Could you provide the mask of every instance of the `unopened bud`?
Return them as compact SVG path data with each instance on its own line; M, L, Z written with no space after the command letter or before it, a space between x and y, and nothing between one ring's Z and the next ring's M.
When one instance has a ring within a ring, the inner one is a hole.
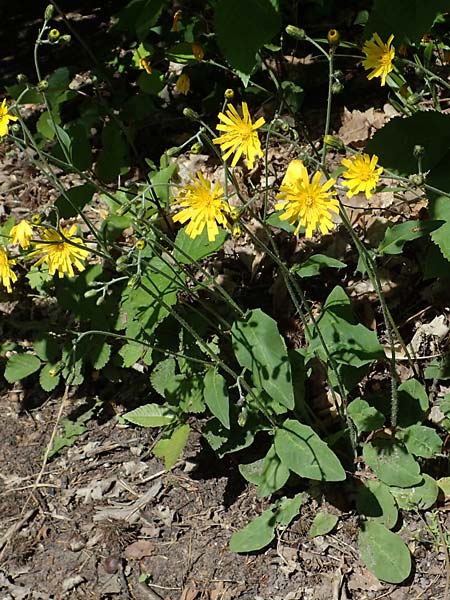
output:
M422 98L420 94L413 93L409 95L406 100L409 105L414 105L418 104L421 100Z
M341 139L335 136L331 135L327 135L325 136L324 137L324 144L325 146L334 148L338 150L340 150L344 149L344 144Z
M344 89L344 85L342 83L338 82L334 82L331 87L332 94L336 95L342 93Z
M60 43L63 44L67 45L71 43L71 35L67 34L63 35L59 38Z
M191 147L191 152L194 154L200 154L201 151L203 147L203 144L196 142Z
M232 232L232 236L237 239L241 237L242 235L242 229L240 225L236 223L233 225Z
M175 156L179 151L179 147L169 147L165 152L166 155L170 157Z
M57 41L60 37L60 33L58 29L54 28L53 29L52 28L48 34L48 37L49 41L53 43Z
M302 40L306 39L306 34L304 30L299 28L292 25L288 25L285 29L286 33L291 36L297 39Z
M136 241L135 248L138 250L143 250L146 246L146 242L144 239L140 239Z
M85 299L86 298L90 298L95 296L98 294L98 290L94 289L89 289L91 290L87 290L84 294Z
M96 302L96 306L100 306L105 300L105 297L102 295L100 295Z
M13 123L11 127L12 132L15 133L19 133L21 131L21 127L19 123Z
M128 264L128 258L125 256L120 256L116 261L116 269L118 272L122 272L123 271L127 268Z
M139 286L141 281L141 277L139 274L135 274L128 280L127 285L128 287L132 289L137 289Z
M423 185L425 181L425 177L424 174L414 174L411 176L411 180L416 186L420 186Z
M327 34L327 38L329 43L331 47L336 47L339 45L340 41L340 36L339 32L335 29L330 29Z
M422 158L424 154L424 147L421 145L415 145L413 149L413 154L415 158Z
M230 101L234 99L234 90L230 88L227 88L224 93L225 99Z
M52 19L54 12L54 7L52 4L48 4L45 10L44 17L45 21L48 21Z
M17 75L16 79L19 85L20 84L25 84L28 82L28 78L25 74L21 73Z
M39 91L44 91L48 89L48 81L45 80L41 80L37 85L38 92Z
M199 114L195 111L188 107L185 107L183 110L183 115L187 118L194 121L198 121L200 118Z
M285 133L287 133L289 132L291 128L289 124L287 122L283 122L281 126L281 130Z
M35 213L37 214L32 215L31 219L31 223L34 225L40 225L43 221L45 216L39 213Z

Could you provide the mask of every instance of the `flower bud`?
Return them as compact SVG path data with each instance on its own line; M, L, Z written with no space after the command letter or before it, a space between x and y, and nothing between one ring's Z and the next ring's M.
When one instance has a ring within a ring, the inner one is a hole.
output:
M71 35L67 34L63 35L59 38L60 43L66 45L70 44L71 40Z
M45 10L44 17L45 21L48 21L52 19L54 12L54 7L52 4L48 4Z
M423 185L425 181L425 177L424 174L414 174L411 176L411 180L416 186L420 186Z
M118 272L122 272L123 271L127 268L128 264L128 258L125 256L120 256L116 261L116 269Z
M335 29L330 29L327 34L327 38L330 45L330 46L334 48L338 46L340 42L340 36L339 32Z
M100 306L105 300L105 297L102 295L100 295L96 301L96 306Z
M332 135L325 135L323 141L325 146L334 148L340 150L344 149L344 145L342 141L337 137Z
M57 42L60 37L60 33L58 29L54 28L53 29L52 28L48 34L48 37L49 41L53 43Z
M37 87L38 91L44 92L43 91L47 90L48 86L48 81L44 80L42 80L38 82Z
M409 95L406 100L407 104L411 105L415 105L419 103L420 102L422 98L420 94L414 93L413 93Z
M203 144L196 142L191 147L190 151L194 154L200 154L203 148Z
M344 89L344 85L342 83L338 82L334 82L331 87L332 94L336 95L342 93Z
M12 132L15 133L19 133L21 131L21 127L19 123L13 123L11 127Z
M195 41L192 45L192 52L195 58L199 61L203 60L204 56L204 52L202 47L200 43L196 42Z
M39 213L35 213L37 214L32 215L31 219L31 223L34 225L39 225L43 222L44 218L44 215Z
M281 130L285 133L287 133L289 132L291 128L289 124L285 122L283 122L281 126Z
M306 38L306 34L304 30L299 28L292 25L288 25L285 29L286 33L292 37L293 37L299 40L305 40Z
M16 78L18 84L24 84L28 83L28 78L25 74L21 73L19 73Z
M86 298L90 298L95 296L98 294L98 290L96 289L89 289L84 293L84 297Z
M141 281L141 277L139 274L135 274L131 276L127 283L127 286L132 289L137 289L139 286Z
M144 239L140 239L136 241L135 248L138 250L143 250L146 246L146 242Z
M240 210L236 207L231 207L229 215L230 215L230 217L233 221L239 218L240 214Z
M413 149L413 154L415 158L422 158L424 154L425 149L424 148L422 145L415 145Z
M225 99L229 101L232 101L234 98L234 90L229 88L225 90L224 95Z
M236 222L233 226L232 231L232 236L237 239L241 237L242 235L242 230L241 226L237 223Z
M188 107L185 107L183 110L183 115L187 118L194 121L198 121L200 118L199 114L195 111Z

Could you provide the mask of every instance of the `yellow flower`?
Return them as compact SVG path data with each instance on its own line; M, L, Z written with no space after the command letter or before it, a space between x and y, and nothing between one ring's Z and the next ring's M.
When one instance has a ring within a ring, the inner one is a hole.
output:
M247 159L249 168L253 168L255 158L263 155L259 138L256 130L262 126L265 122L264 118L260 117L253 125L248 109L247 103L243 102L242 107L243 118L241 118L232 104L228 104L225 114L221 112L217 117L224 123L219 123L215 128L226 133L212 140L215 144L220 144L223 155L223 159L226 160L234 153L234 157L230 166L234 167L243 153Z
M8 113L8 109L6 105L6 100L5 98L0 106L0 138L8 134L9 125L9 121L17 121L18 117L12 115Z
M61 229L57 230L45 227L42 234L42 241L35 244L36 248L27 256L30 258L41 256L35 264L35 267L47 262L49 269L49 274L54 275L58 270L58 275L61 279L66 273L70 276L74 276L74 266L81 272L85 269L83 262L90 252L84 247L83 239L73 236L77 232L75 224L68 229Z
M276 210L285 210L279 219L288 221L293 225L298 223L294 233L297 235L302 225L306 230L305 236L310 238L317 225L324 235L332 229L333 225L329 211L338 212L339 208L339 201L331 196L337 193L329 190L335 183L335 179L330 179L323 184L320 183L321 173L316 171L310 182L308 173L306 168L301 160L293 160L289 165L277 196L280 201L275 206Z
M12 245L19 244L22 249L27 249L33 236L33 230L30 224L26 220L22 220L20 223L12 227L10 232L11 240Z
M339 32L335 29L330 29L327 34L327 38L329 43L331 47L336 47L339 45L340 41L340 36Z
M204 52L202 47L200 43L195 41L192 45L192 52L195 58L199 61L203 60L204 56Z
M383 167L377 167L378 156L374 155L371 157L366 154L353 156L351 159L342 159L342 164L347 170L343 172L343 176L347 181L342 182L344 186L348 187L347 195L349 198L358 193L363 191L366 195L369 200L373 191L376 187L379 178L383 171Z
M192 240L202 233L206 225L209 242L214 241L219 232L217 224L227 226L227 220L225 214L230 212L230 207L223 198L224 192L223 188L217 182L211 190L211 183L203 176L201 172L197 172L197 179L192 178L192 183L188 185L180 191L174 201L174 204L179 205L182 209L173 218L174 222L179 222L183 224L187 221L190 221L186 228L186 233Z
M0 246L0 275L1 281L7 292L10 293L12 292L11 282L14 283L17 281L17 277L12 270L10 266L15 264L15 260L9 260L6 252L4 248Z
M182 73L177 80L176 84L175 85L178 91L186 96L190 89L190 80L189 76L185 73Z
M390 35L386 44L381 39L377 33L374 33L374 37L375 41L370 40L365 42L363 47L363 51L366 55L366 59L363 61L363 65L366 70L373 70L366 76L370 80L375 77L381 77L381 85L384 86L386 82L387 75L393 70L393 66L392 62L395 55L395 48L390 46L394 36L393 34Z
M147 74L151 75L152 73L152 69L151 65L149 61L149 56L148 56L141 58L139 62L140 67L145 70Z

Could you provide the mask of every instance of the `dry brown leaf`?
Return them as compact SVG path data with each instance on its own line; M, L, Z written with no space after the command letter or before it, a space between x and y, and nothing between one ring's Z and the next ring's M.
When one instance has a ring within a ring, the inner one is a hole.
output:
M198 591L194 586L190 585L183 589L183 590L179 599L180 600L194 600L196 599L199 593L199 589Z
M154 544L147 540L141 539L127 546L124 551L124 555L126 559L133 560L139 560L146 556L150 556L154 549Z

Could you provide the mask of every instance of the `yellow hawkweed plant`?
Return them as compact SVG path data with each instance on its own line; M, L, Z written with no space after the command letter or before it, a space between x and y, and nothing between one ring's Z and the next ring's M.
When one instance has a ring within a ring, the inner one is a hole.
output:
M77 227L73 224L70 228L57 230L49 227L44 227L41 236L43 240L35 243L35 248L28 256L28 258L40 257L34 266L38 266L44 263L48 263L49 274L53 275L57 272L60 279L67 273L70 277L74 276L74 267L81 273L85 268L83 263L90 251L85 247L82 239L75 236Z
M380 176L383 172L383 167L377 167L378 158L375 154L371 157L367 154L360 155L358 154L349 159L344 158L341 162L346 169L342 174L345 179L342 183L349 188L346 193L349 198L360 192L364 192L367 199L371 198L372 194L376 187Z
M317 226L323 234L327 234L333 227L330 211L339 212L339 201L332 197L337 193L331 189L335 183L335 179L328 179L325 183L321 183L322 176L320 172L315 172L310 181L307 169L301 160L293 160L289 165L280 187L280 192L277 196L278 202L275 206L276 210L285 210L280 216L281 221L287 220L291 225L296 225L295 234L297 234L302 226L306 229L305 236L310 238Z
M242 102L242 119L232 104L228 104L225 114L220 112L218 117L221 122L216 127L218 130L224 132L221 136L213 139L213 142L220 145L223 156L223 160L227 160L234 152L234 156L231 165L234 168L243 153L248 162L248 168L253 169L255 158L263 155L260 142L257 131L265 122L265 118L261 117L253 124L248 109L247 103Z
M12 286L11 284L17 282L17 277L10 266L15 264L14 260L9 259L5 249L0 245L0 275L1 283L8 293L12 293Z
M6 105L6 100L5 98L0 106L0 138L8 134L9 126L9 121L17 121L18 117L12 115L8 112L8 108Z
M192 178L192 183L187 185L179 191L173 203L182 209L173 217L174 222L179 222L183 224L189 221L186 227L186 234L193 240L202 233L205 227L207 228L208 239L211 243L215 239L219 232L218 224L223 226L227 226L227 219L225 213L230 213L230 208L224 197L224 189L217 183L213 185L205 178L201 172L198 172L196 178Z
M385 86L387 76L393 69L393 60L395 56L395 48L391 45L394 35L390 35L386 43L383 42L378 34L374 33L374 41L372 40L366 41L363 46L363 51L366 55L366 57L362 64L366 70L373 69L366 77L370 80L375 77L381 77L381 86Z
M14 245L19 244L22 249L26 250L30 245L31 240L33 236L33 231L32 227L26 220L22 220L16 225L12 227L10 232L11 240L11 244Z

